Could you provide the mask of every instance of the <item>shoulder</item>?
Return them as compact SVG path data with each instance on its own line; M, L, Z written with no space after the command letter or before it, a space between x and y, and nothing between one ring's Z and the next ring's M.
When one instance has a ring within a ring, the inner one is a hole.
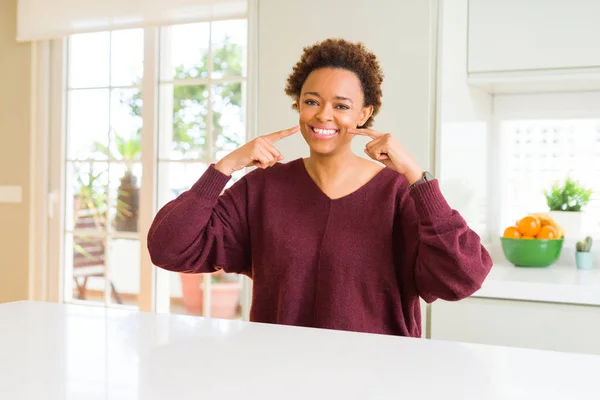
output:
M408 195L409 191L409 185L408 181L403 175L392 169L385 167L379 173L378 189L388 194L393 194L399 199Z

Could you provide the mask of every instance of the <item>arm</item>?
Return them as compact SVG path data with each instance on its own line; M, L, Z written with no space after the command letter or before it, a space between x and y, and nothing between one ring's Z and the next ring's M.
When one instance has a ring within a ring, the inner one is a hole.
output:
M220 172L212 164L190 190L185 192L164 206L155 217L148 234L148 249L153 263L160 268L177 272L214 272L218 266L227 272L244 273L249 274L251 266L248 228L246 216L246 179L241 179L221 195L220 194L231 177Z
M469 296L478 290L492 267L492 260L486 249L482 246L479 236L470 229L461 215L450 207L440 191L437 179L414 187L410 192L406 186L399 200L399 217L404 240L403 246L406 254L414 254L415 264L414 277L418 293L428 304L439 298L448 301L460 300Z
M164 269L180 272L213 272L220 267L226 272L236 272L251 276L251 262L249 232L247 217L247 181L245 177L220 196L232 173L249 166L256 166L262 169L268 168L284 158L273 144L299 131L299 125L288 129L257 137L229 154L215 165L211 165L191 189L164 206L156 215L148 234L148 248L153 263Z
M419 296L429 303L439 298L446 300L459 300L469 296L480 288L492 265L492 261L486 249L482 246L478 235L469 228L460 214L450 208L440 191L438 181L434 180L417 186L410 190L402 186L398 208L399 223L402 234L402 256L415 262L414 278ZM423 171L416 161L391 134L385 134L372 129L348 129L349 133L370 136L373 140L366 144L365 152L373 159L380 162L404 176L410 185L421 178Z

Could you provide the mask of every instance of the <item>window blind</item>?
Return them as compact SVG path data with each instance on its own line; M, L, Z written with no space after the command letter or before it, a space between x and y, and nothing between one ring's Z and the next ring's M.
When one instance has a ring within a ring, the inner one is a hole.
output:
M17 21L17 41L29 41L53 39L67 36L71 34L133 28L168 25L224 19L243 18L247 15L247 0L105 0L101 1L93 0L18 0Z

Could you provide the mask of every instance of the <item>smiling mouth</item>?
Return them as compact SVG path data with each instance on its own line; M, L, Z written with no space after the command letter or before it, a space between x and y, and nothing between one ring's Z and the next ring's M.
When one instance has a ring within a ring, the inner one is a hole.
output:
M319 128L311 126L310 125L311 132L313 137L324 140L330 139L338 135L339 133L339 129Z

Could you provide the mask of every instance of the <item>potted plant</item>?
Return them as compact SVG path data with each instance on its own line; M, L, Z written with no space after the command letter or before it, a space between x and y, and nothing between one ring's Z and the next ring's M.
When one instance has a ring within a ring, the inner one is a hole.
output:
M571 239L575 237L581 236L584 229L584 217L583 210L590 200L592 191L570 177L567 177L562 185L556 181L550 189L545 191L545 195L548 206L550 210L549 215L564 229L566 239Z
M211 274L200 274L180 273L184 306L187 312L194 315L202 315L203 309L204 290L203 279L211 279L211 301L210 314L211 318L233 319L238 315L241 289L241 283L238 274L226 274L223 269Z
M588 236L582 241L578 241L576 245L576 264L578 269L592 269L593 265L593 253L591 252L592 242L592 238Z
M114 131L114 142L111 150L106 146L98 142L94 142L93 150L115 160L124 161L126 169L120 180L120 184L117 191L117 196L115 210L116 213L113 225L116 231L127 232L136 232L138 223L139 201L139 187L137 179L133 173L133 163L137 158L141 151L141 133L139 130L130 137L125 137Z
M92 162L74 164L75 180L75 192L73 199L73 229L78 230L87 230L95 232L102 232L106 229L107 214L106 195L104 190L105 186L102 182L106 171L95 171ZM88 278L103 275L95 267L104 267L105 254L103 238L91 235L73 234L73 253L72 258L73 278L77 291L74 295L79 299L85 300Z

